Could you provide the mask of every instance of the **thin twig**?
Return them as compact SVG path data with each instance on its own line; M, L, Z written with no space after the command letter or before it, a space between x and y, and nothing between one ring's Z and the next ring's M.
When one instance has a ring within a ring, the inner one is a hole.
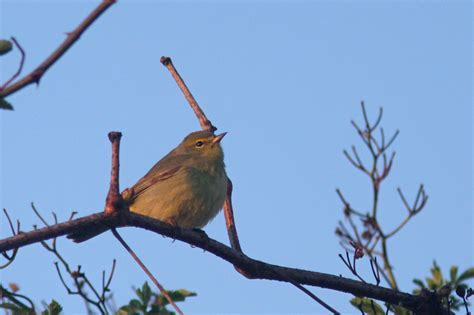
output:
M377 258L375 257L374 259L370 259L371 271L372 269L373 275L376 281L376 283L377 287L380 283L380 270L377 262Z
M346 259L340 254L338 255L339 257L350 271L354 275L361 281L364 283L368 283L357 273L355 262L355 254L354 256L354 260L353 264L351 264L348 251L346 249L346 254L347 262Z
M11 301L15 304L25 309L30 309L32 314L34 314L35 309L34 304L32 300L26 296L19 294L15 292L11 292L8 290L2 287L1 283L0 286L0 297L3 301L3 298L9 299ZM31 306L28 306L19 300L18 298L26 300L30 305Z
M18 248L14 248L10 256L6 251L1 251L2 256L8 261L4 265L0 265L0 269L3 269L7 267L11 264L12 264L15 259L18 252ZM12 235L14 236L20 233L20 221L17 220L17 231L15 231L12 221L6 209L4 208L3 207L3 211L6 217L10 227Z
M106 199L106 203L104 213L110 216L123 212L123 199L119 192L119 166L120 144L120 140L123 135L119 132L109 132L108 136L110 141L112 144L112 167L110 183L108 194ZM111 230L115 237L129 253L152 281L156 285L163 295L179 314L184 314L174 302L163 287L130 247L123 239L113 227Z
M110 289L109 288L114 274L116 265L116 259L113 259L111 270L107 281L105 283L105 270L103 271L102 276L102 291L101 300L105 302L106 301L106 297L105 296L106 292L110 291Z
M120 140L123 135L119 132L109 132L108 137L112 145L112 162L110 184L109 189L106 200L105 209L105 213L110 214L116 211L121 210L121 206L123 203L122 197L119 191L119 158Z
M92 312L89 306L93 305L98 309L101 314L107 314L106 298L106 294L109 289L103 286L100 294L90 281L84 272L81 272L81 266L78 266L77 271L72 270L69 264L59 252L57 246L57 237L54 237L50 246L44 239L39 243L48 251L54 254L59 261L63 266L65 270L72 279L77 290L75 291L69 288L64 279L59 266L58 262L55 262L56 269L59 277L68 294L81 296L85 303L88 313ZM52 227L42 216L32 203L32 208L35 213L41 220L47 228ZM87 285L94 295L97 300L91 299L84 290L84 285ZM56 226L58 223L58 219L56 213L52 212L53 218ZM71 222L76 212L73 211L70 216L67 222ZM114 259L112 273L107 284L110 284L112 275L115 268L115 261Z
M112 228L111 231L115 237L129 253L137 263L152 281L158 288L159 289L161 293L174 308L176 310L178 314L183 315L183 313L173 300L169 295L165 289L158 281L150 271L139 258L136 254L128 245L118 233L115 228Z
M45 226L50 226L46 220L44 219L40 213L36 208L33 202L31 202L31 205L32 209L36 215L42 222Z
M349 293L358 296L364 296L402 306L412 310L426 302L422 297L416 296L369 284L337 276L305 270L274 265L253 259L219 242L210 238L203 239L202 234L192 230L184 229L132 212L124 212L117 215L108 215L101 212L95 214L24 233L15 236L0 240L0 252L23 246L88 229L100 223L111 227L133 226L142 228L182 241L211 253L248 272L253 274L254 278L261 279L276 280L289 282L283 278L275 274L275 269L301 284L321 287Z
M20 52L21 57L18 69L17 70L12 76L9 80L8 80L1 86L0 87L0 92L2 91L12 82L21 74L24 64L26 55L25 52L15 37L11 37L11 39Z
M3 211L6 217L10 227L12 234L12 235L16 235L17 234L15 230L11 219L6 209L4 208L3 207Z
M112 5L117 1L115 0L103 0L78 26L75 30L69 33L67 37L55 51L49 56L36 68L30 73L16 82L8 86L0 92L0 98L4 98L14 93L28 85L34 83L39 84L40 80L47 70L64 55L64 54L81 36L88 27L102 14Z
M217 129L206 116L205 114L197 102L185 83L180 75L174 66L172 61L170 57L166 57L162 56L160 61L169 71L173 77L196 115L203 130L208 130L212 132L216 131Z
M328 310L333 314L340 314L339 312L322 300L306 288L300 284L296 282L289 279L290 283L292 284L303 292L309 296L318 303Z

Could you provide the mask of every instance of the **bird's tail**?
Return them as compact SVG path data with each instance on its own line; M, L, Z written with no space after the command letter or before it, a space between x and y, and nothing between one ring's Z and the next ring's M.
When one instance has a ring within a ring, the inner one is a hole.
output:
M67 239L71 239L76 243L81 243L90 239L109 230L110 228L104 225L105 226L96 226L80 231L67 235Z

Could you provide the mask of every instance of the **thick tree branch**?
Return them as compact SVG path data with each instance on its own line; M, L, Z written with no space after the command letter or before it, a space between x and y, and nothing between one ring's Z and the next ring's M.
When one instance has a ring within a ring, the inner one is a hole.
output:
M402 306L412 310L417 310L425 307L428 302L427 298L404 293L338 276L305 270L274 265L250 258L244 254L208 237L204 234L188 229L182 229L154 219L131 212L122 212L114 214L107 214L103 212L24 233L0 240L0 252L17 248L65 235L96 227L101 228L105 224L111 228L118 227L132 226L141 228L179 240L212 253L217 256L252 275L252 278L282 281L286 283L290 279L301 284L315 286L335 290L352 294L356 296L363 296Z
M112 5L117 1L115 0L103 0L101 4L94 9L77 27L74 31L68 33L67 37L61 45L36 68L30 73L21 79L11 85L4 87L4 89L0 91L0 98L4 98L33 83L38 83L47 70L64 55L64 54L80 37L89 26Z

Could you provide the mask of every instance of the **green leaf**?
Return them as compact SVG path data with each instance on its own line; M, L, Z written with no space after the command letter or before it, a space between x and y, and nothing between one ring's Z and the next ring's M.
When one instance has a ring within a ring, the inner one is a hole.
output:
M0 98L0 109L8 110L12 110L14 109L13 107L9 102L2 98Z
M197 296L197 293L188 291L189 290L183 289L178 289L180 290L171 291L167 291L173 301L177 302L184 301L187 297L196 296Z
M141 293L141 297L142 303L144 306L148 306L149 303L151 298L152 294L151 290L147 282L145 282L142 287Z
M450 269L450 281L452 284L456 283L458 270L458 267L453 265Z
M462 273L457 280L458 283L460 283L465 280L467 280L471 278L474 278L474 267L471 267Z
M0 40L0 56L5 54L11 51L13 46L10 40Z
M353 306L359 310L362 309L365 314L370 315L385 315L385 312L383 308L377 303L372 300L367 298L362 298L356 297L352 299L351 298L350 302Z
M46 310L41 313L43 315L58 315L60 314L62 310L62 306L56 301L53 299L51 303L48 305Z
M6 309L14 311L19 311L23 310L23 308L15 304L11 303L1 303L0 305L0 309Z
M153 306L152 304L148 313L151 314L160 314L164 308L161 306L157 304L153 304Z
M402 307L393 305L390 305L390 310L396 315L411 315L412 313L408 310Z
M174 290L168 290L166 291L170 297L174 302L178 302L185 301L186 298L189 297L193 296L197 296L197 293L188 291L189 290L183 289L172 291ZM169 304L168 300L166 299L164 295L160 294L161 295L157 295L155 303L156 304L163 306L165 306Z
M413 283L417 285L421 288L425 288L425 286L422 280L415 278L414 280L413 278Z
M436 287L441 287L443 284L443 278L442 273L440 268L437 264L435 260L433 263L433 267L431 270L433 276L432 281L433 279L433 285Z
M124 305L126 306L122 306L116 313L116 315L129 315L134 314L132 315L139 314L139 310L129 305Z
M143 305L142 304L139 300L135 299L132 299L129 303L130 306L138 310L141 309L142 309Z
M426 281L429 289L431 290L435 290L437 288L437 284L432 280L434 279L427 278Z

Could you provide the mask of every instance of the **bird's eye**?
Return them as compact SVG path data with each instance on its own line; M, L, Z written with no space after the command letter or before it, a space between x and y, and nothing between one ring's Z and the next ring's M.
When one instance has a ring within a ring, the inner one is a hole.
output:
M196 147L202 147L204 143L202 142L204 141L197 141L196 143Z

